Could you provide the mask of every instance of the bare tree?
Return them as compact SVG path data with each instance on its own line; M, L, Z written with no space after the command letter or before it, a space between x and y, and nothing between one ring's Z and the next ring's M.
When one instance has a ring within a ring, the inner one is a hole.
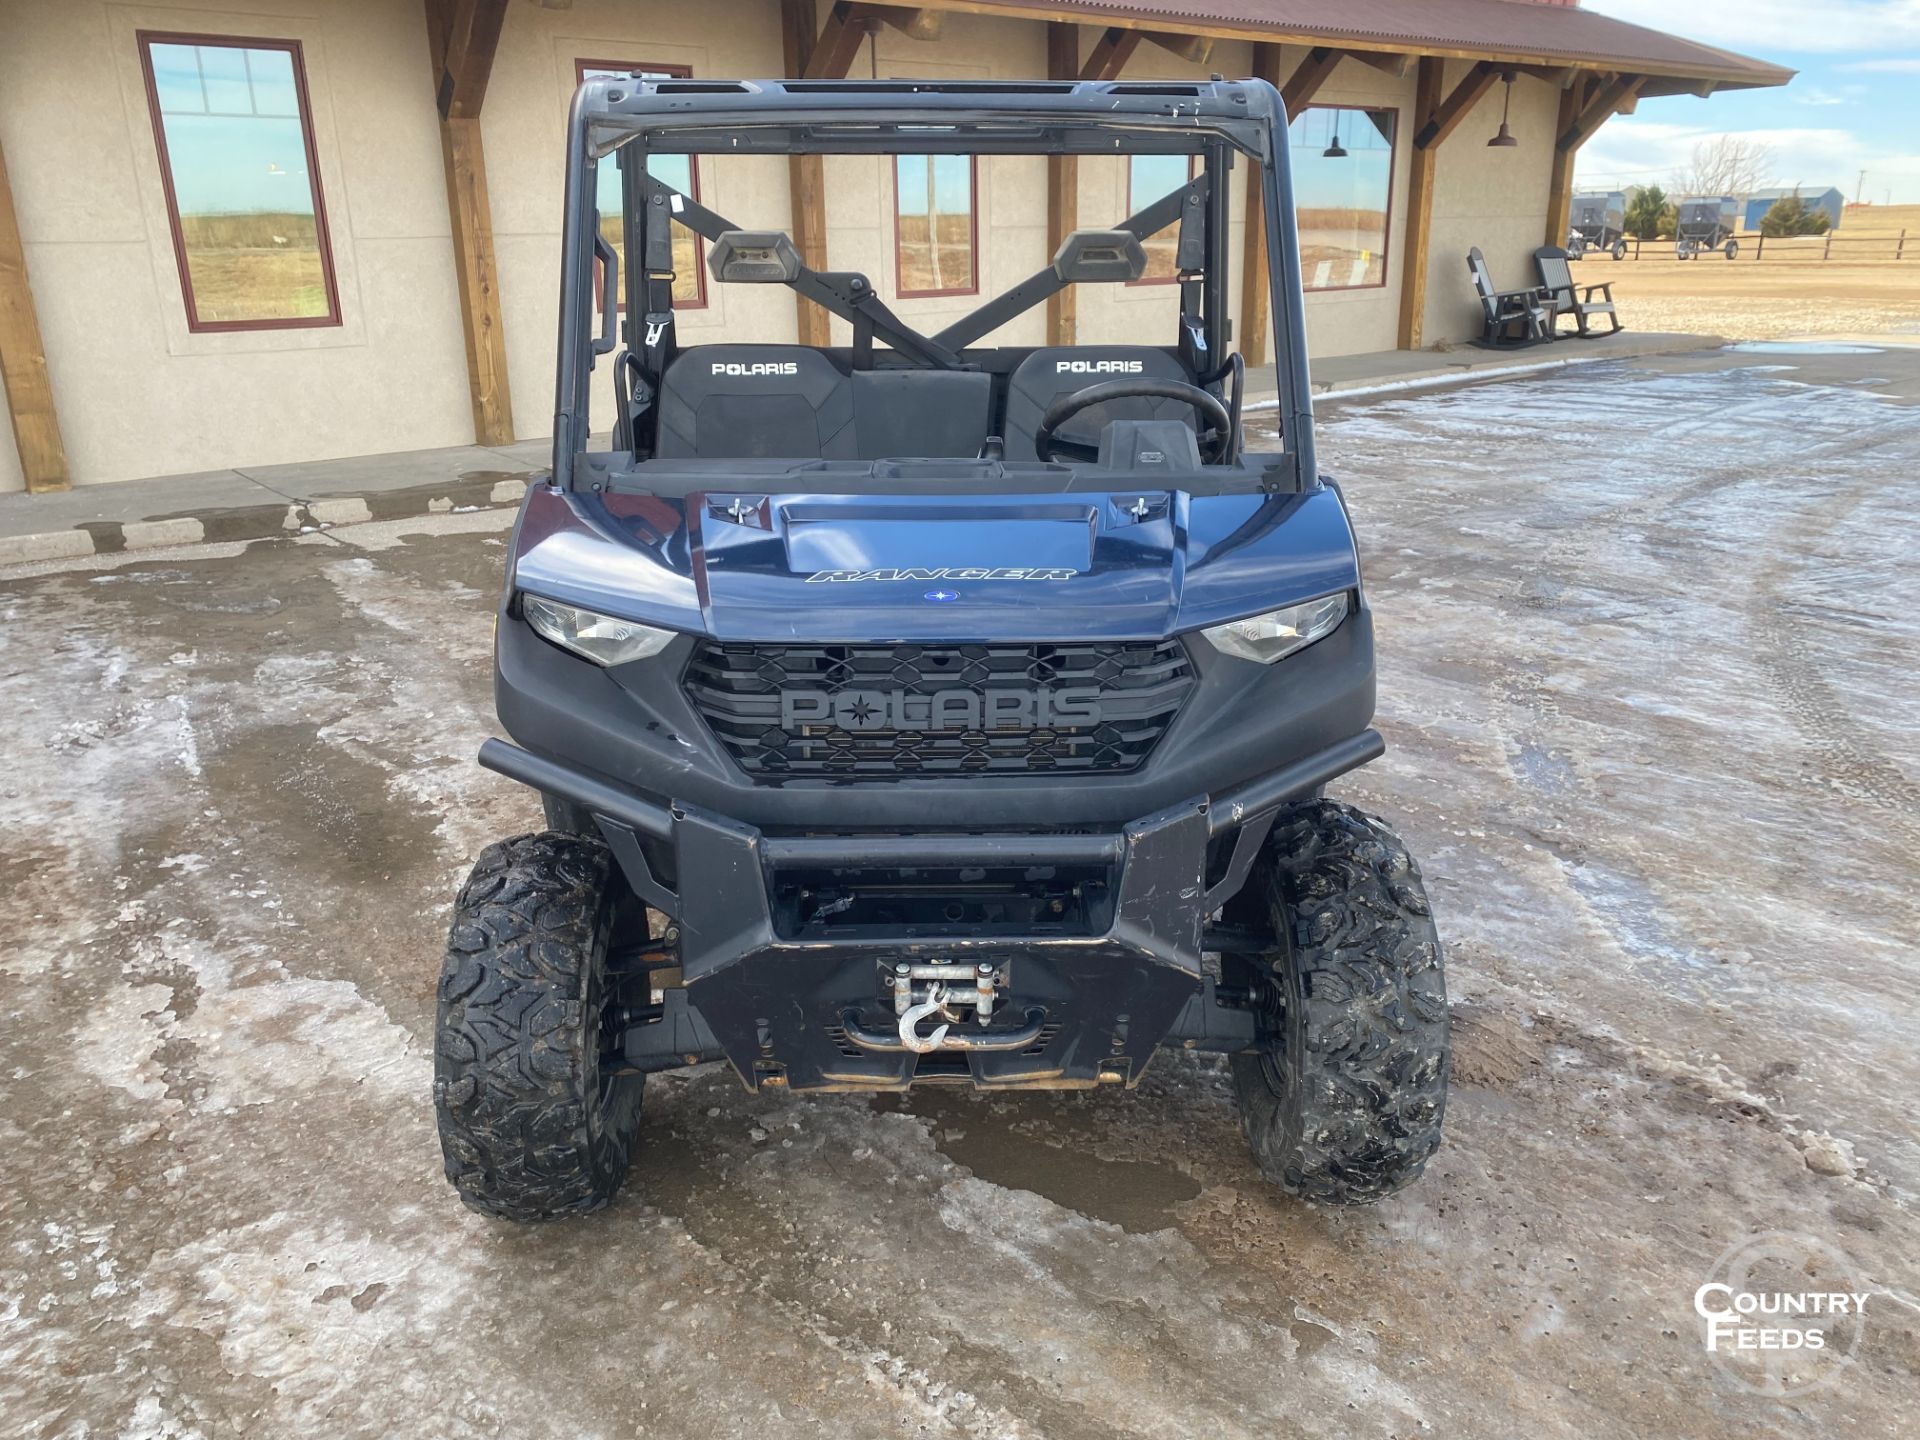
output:
M1774 159L1772 151L1767 147L1732 133L1696 143L1690 165L1673 175L1673 189L1679 195L1725 195L1744 196L1761 187L1770 176Z

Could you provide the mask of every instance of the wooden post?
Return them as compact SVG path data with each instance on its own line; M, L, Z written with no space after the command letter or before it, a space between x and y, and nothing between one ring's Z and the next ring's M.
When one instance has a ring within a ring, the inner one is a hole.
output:
M1266 364L1271 288L1265 212L1263 171L1259 165L1249 164L1244 222L1242 299L1237 341L1244 363L1250 367ZM1281 47L1274 43L1256 42L1252 54L1252 76L1279 87ZM1277 143L1286 144L1285 132L1276 137Z
M1581 107L1583 86L1577 83L1561 91L1555 132L1556 142L1552 157L1544 245L1565 246L1569 238L1571 205L1577 149L1563 149L1557 144L1558 137L1570 129L1577 119Z
M0 365L14 437L29 493L68 490L70 483L67 459L55 409L42 338L29 285L24 251L3 151L0 151Z
M1416 140L1411 156L1408 211L1404 240L1397 342L1400 349L1421 348L1428 278L1433 192L1438 146L1417 144L1417 137L1429 124L1440 103L1444 77L1444 60L1426 55L1419 60L1413 118Z
M1051 155L1047 156L1048 258L1056 254L1067 235L1077 228L1078 175L1077 156ZM1069 22L1050 22L1047 27L1048 77L1053 80L1077 80L1080 70L1078 26ZM1077 343L1077 286L1067 285L1048 298L1046 305L1046 343L1052 346L1070 346Z
M783 56L789 78L844 79L871 20L866 11L843 0L833 6L823 29L817 27L814 0L781 0ZM824 157L819 155L789 156L791 237L803 263L813 270L825 270L828 266ZM797 339L802 345L825 346L831 343L831 318L825 310L795 293Z
M1903 258L1904 250L1904 244L1906 236L1906 229L1903 227L1899 234L1896 250L1895 259L1899 260Z
M1047 31L1049 80L1107 81L1117 78L1143 38L1143 32L1110 28L1105 30L1084 62L1080 60L1078 26L1069 22L1049 22ZM1069 233L1078 226L1078 165L1076 156L1051 155L1047 157L1048 256L1050 260ZM1077 288L1069 285L1049 297L1046 303L1047 344L1066 347L1077 343Z
M1832 239L1833 238L1831 229L1830 227L1826 234L1822 257L1823 261L1830 258Z
M489 446L513 443L514 435L504 327L479 117L505 14L507 0L426 0L431 69L439 114L453 253L465 344L475 443Z

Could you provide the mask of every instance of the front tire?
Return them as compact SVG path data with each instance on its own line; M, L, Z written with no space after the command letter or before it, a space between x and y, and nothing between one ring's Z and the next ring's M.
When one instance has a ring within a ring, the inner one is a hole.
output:
M1377 1202L1415 1181L1440 1143L1449 1071L1449 1039L1443 956L1417 866L1401 842L1381 823L1346 805L1323 800L1297 806L1277 819L1253 884L1262 884L1275 949L1250 961L1260 1040L1255 1050L1232 1056L1231 1071L1243 1125L1261 1173L1290 1193L1313 1202L1344 1205Z
M606 967L620 883L605 845L586 837L548 832L514 837L486 848L457 897L440 985L436 1029L434 1094L446 1173L468 1206L490 1216L525 1222L593 1211L610 1201L626 1174L638 1126L644 1074L623 1070L606 1050L605 1018L616 991Z

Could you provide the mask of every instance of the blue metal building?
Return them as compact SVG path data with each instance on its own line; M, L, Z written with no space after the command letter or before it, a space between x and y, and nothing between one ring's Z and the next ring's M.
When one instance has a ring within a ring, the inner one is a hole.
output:
M1759 231L1763 216L1775 201L1797 193L1809 210L1821 210L1828 215L1830 229L1837 229L1841 222L1845 201L1843 191L1834 187L1818 188L1805 185L1764 189L1752 192L1746 197L1741 230L1748 232Z

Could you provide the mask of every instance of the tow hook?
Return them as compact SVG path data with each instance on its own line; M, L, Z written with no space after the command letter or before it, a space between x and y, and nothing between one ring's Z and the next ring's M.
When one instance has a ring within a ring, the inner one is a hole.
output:
M849 1040L863 1050L882 1052L907 1051L918 1054L963 1050L997 1051L1025 1049L1039 1038L1045 1017L1042 1009L1029 1009L1024 1027L1008 1031L984 1033L1007 984L1006 972L990 962L972 964L953 962L916 963L901 961L888 968L883 983L891 992L897 1021L894 1033L866 1028L853 1010L844 1016L844 1030ZM941 1022L929 1033L922 1035L918 1027L924 1021L937 1018Z
M911 1005L898 1016L898 1032L904 1048L917 1053L931 1053L942 1047L954 1018L946 1008L947 990L945 984L935 983L924 1002ZM920 1020L937 1013L945 1021L926 1037L919 1036L916 1028Z

